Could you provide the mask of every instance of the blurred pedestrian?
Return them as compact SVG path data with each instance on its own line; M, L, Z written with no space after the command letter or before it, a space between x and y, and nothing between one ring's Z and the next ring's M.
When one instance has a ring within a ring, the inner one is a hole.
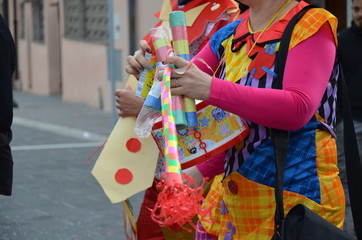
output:
M12 77L15 67L15 44L9 29L2 16L0 14L0 194L10 196L12 192L13 168L13 163L10 145L12 134L11 127L13 115L13 107L12 84Z
M344 74L349 96L356 134L360 157L362 160L362 79L362 4L362 0L352 0L352 14L353 18L351 27L341 31L338 37L342 69ZM348 193L346 172L343 139L343 126L342 121L338 121L337 128L337 137L338 155L340 174L346 195L346 216L344 228L349 234L354 234L354 228Z

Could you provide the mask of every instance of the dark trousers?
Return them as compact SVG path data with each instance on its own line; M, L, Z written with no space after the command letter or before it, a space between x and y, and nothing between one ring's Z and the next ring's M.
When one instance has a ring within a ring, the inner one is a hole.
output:
M139 215L137 222L137 232L138 240L163 240L165 239L161 228L158 223L154 222L151 218L151 209L153 209L157 201L158 193L156 186L157 180L155 179L152 186L145 191L143 202L142 202Z
M0 133L0 194L3 195L10 196L12 192L13 170L13 161L10 147L10 143L12 138L12 136L11 132L6 132L4 133Z

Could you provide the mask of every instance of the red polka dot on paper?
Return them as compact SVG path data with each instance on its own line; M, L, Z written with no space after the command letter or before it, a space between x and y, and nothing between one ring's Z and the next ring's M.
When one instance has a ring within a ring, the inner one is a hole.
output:
M127 184L131 182L133 178L133 175L131 171L125 168L117 170L117 171L115 175L115 179L118 183L123 184Z
M134 138L131 138L127 141L126 146L128 150L129 151L135 153L139 151L140 151L141 147L141 143L138 139Z

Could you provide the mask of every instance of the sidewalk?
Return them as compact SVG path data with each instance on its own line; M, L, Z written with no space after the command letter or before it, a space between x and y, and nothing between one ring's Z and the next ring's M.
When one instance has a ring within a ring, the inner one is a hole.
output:
M113 128L112 117L112 113L90 107L84 104L74 103L63 103L60 96L39 96L21 92L14 92L14 99L19 105L19 107L14 109L14 124L18 123L23 125L23 119L26 119L33 123L39 122L52 124L67 127L70 129L76 129L83 130L85 133L84 139L87 139L87 133L94 133L102 138L107 137L112 129ZM93 139L89 136L89 140Z
M60 96L39 96L21 92L14 92L14 98L19 105L14 111L12 151L14 160L14 174L13 193L11 197L0 196L0 240L126 240L123 227L122 204L111 204L91 172L99 152L87 164L86 159L105 141L113 128L112 123L112 113L110 113L81 104L62 102ZM131 198L136 217L143 192Z

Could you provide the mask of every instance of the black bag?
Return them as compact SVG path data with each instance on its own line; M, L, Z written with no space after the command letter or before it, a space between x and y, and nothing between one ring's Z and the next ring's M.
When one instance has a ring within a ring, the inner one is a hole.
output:
M343 231L338 228L321 217L302 204L298 204L289 211L285 219L284 226L284 239L291 239L295 240L302 239L306 240L313 239L323 240L332 239L345 240L354 239Z
M274 129L270 129L274 147L274 155L276 163L276 175L275 198L276 202L275 225L275 233L272 239L293 240L352 240L354 238L324 219L320 216L301 204L295 206L290 210L284 219L283 192L283 185L284 171L289 139L289 135L288 131ZM362 195L357 183L362 183L362 169L359 157L358 149L348 97L343 75L340 67L340 77L338 81L339 87L343 94L343 110L345 138L344 137L345 145L349 149L345 149L348 181L352 211L358 239L362 239L362 233L358 226L361 226L362 210L360 203L362 203ZM315 6L308 5L292 18L283 35L277 58L276 72L278 76L272 88L282 89L282 80L290 41L292 32L295 25L309 9Z

